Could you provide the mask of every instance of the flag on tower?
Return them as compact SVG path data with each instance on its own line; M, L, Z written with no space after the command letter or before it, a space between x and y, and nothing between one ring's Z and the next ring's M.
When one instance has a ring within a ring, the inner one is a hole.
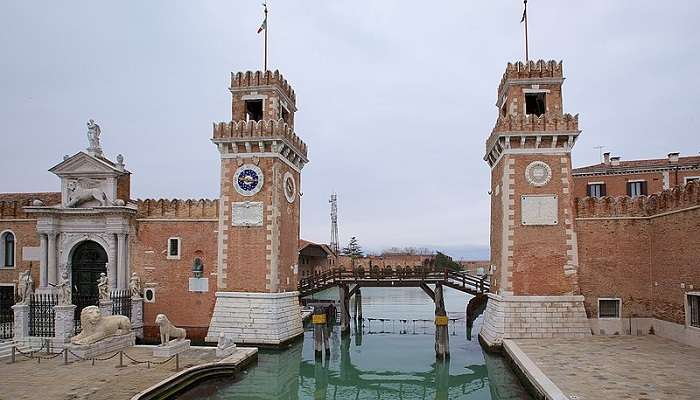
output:
M263 21L257 32L258 34L267 29L267 8L266 3L262 3L265 8L264 10L265 16Z
M527 6L527 0L524 0L524 11L520 22L522 23L523 22L526 20Z

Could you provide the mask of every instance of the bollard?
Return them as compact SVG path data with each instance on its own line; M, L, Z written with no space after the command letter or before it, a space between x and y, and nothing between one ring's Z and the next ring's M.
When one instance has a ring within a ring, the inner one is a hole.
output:
M12 349L11 358L11 362L14 363L15 363L16 359L16 344L13 344Z
M150 361L147 361L147 368L150 369Z
M120 368L124 367L123 362L123 351L120 351L119 356L119 366Z
M176 367L176 372L179 371L179 353L175 355Z
M92 361L92 366L96 365L95 364L95 359L93 356Z
M67 365L68 363L68 349L67 347L63 349L64 357L64 365Z

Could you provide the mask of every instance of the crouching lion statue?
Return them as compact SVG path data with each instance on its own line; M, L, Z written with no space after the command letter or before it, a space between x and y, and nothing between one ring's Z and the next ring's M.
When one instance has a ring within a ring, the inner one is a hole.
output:
M158 314L156 318L155 323L159 326L161 343L160 346L166 346L170 341L171 337L179 341L186 339L186 333L185 329L175 327L169 320L166 315L162 314Z
M106 316L102 316L98 306L89 306L82 309L80 318L82 331L71 339L71 344L82 345L86 345L95 343L110 336L121 335L131 332L131 323L128 317L120 315Z

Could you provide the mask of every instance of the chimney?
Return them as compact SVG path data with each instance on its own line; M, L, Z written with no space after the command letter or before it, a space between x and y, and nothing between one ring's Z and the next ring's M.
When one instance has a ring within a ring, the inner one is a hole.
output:
M668 154L668 161L671 163L678 163L679 159L679 153L677 152L673 152Z
M605 165L609 165L610 163L610 152L605 152L603 155L604 159L604 163Z
M619 166L620 164L620 157L618 156L614 156L616 157L611 157L610 160L612 166Z

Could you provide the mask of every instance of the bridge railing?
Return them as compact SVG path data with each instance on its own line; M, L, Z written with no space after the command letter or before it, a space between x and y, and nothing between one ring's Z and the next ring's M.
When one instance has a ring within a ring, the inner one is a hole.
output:
M348 283L372 280L380 281L393 280L412 280L427 281L431 283L442 282L454 287L459 287L481 293L490 291L490 284L486 276L480 277L461 271L456 271L445 268L438 268L427 266L406 267L400 266L393 267L389 266L382 268L374 266L367 270L361 267L350 270L336 268L299 280L298 290L303 294L318 291L342 283Z

